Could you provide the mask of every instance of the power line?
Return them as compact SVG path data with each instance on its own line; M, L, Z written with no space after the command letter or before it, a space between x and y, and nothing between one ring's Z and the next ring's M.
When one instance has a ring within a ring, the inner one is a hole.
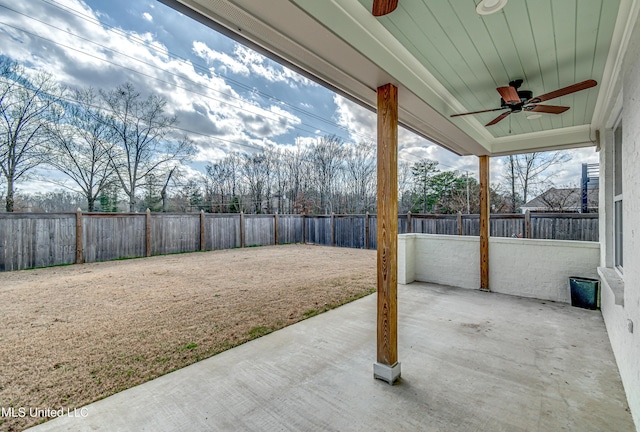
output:
M353 131L348 128L314 113L295 106L274 96L246 85L225 75L212 72L209 68L190 61L168 50L162 50L138 37L127 33L107 24L64 6L55 4L45 0L41 1L100 27L105 28L110 31L157 52L168 55L184 64L188 65L214 76L222 78L266 99L270 100L315 119L353 134L372 140L373 137ZM182 75L177 74L137 58L113 49L87 38L81 36L4 5L1 6L16 13L70 35L88 42L115 53L134 60L153 68L172 75L228 97L246 102L235 96L196 82ZM229 104L225 101L213 98L209 96L196 93L204 97L208 97L219 102ZM88 53L76 50L84 54L97 58ZM69 49L69 47L62 44L59 45ZM30 32L11 26L21 31ZM48 40L43 37L35 34L33 35ZM113 64L131 70L131 69L109 62ZM245 109L236 106L230 105L239 109ZM330 132L320 129L323 132L328 133ZM52 44L57 42L49 40ZM287 118L283 114L279 116Z

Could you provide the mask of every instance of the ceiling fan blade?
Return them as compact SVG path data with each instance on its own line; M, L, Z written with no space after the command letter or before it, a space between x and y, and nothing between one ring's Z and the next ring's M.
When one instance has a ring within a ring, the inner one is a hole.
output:
M485 125L486 126L490 126L495 124L501 121L505 118L511 114L511 111L506 111L508 112L503 113L490 122Z
M507 103L521 103L520 98L515 88L510 86L506 86L504 87L500 87L496 89L500 94L503 100Z
M372 8L372 14L377 17L382 16L388 14L392 12L397 8L398 4L398 0L374 0Z
M559 89L552 92L537 96L526 102L528 103L537 103L548 100L556 98L576 92L590 88L596 86L597 82L594 80L587 80L582 82L574 84L570 86Z
M555 114L560 114L570 109L570 107L563 106L543 105L531 105L523 108L524 110L532 112L546 113Z
M501 108L496 108L483 110L471 112L450 115L450 117L466 116L467 115L483 113L497 111L507 109L507 107L499 107Z

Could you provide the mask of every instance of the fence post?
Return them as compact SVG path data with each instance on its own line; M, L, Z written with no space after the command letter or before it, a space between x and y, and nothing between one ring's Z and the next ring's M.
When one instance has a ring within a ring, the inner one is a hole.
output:
M240 221L240 247L243 248L245 247L245 223L244 214L242 210L239 215Z
M365 217L365 249L369 250L369 242L370 228L369 213L367 210Z
M412 233L412 215L411 211L408 211L407 216L407 233Z
M306 244L306 214L304 211L302 214L302 244Z
M278 237L278 224L279 216L277 210L274 214L274 244L277 245L279 244Z
M463 234L463 230L462 213L460 212L458 212L457 217L457 226L458 236L462 236Z
M147 208L145 214L145 246L146 256L149 257L151 256L151 212L149 208Z
M83 242L82 235L83 237L82 222L82 211L79 207L76 212L76 264L81 264L83 261Z
M530 211L526 209L525 216L525 230L524 237L527 238L531 238L531 218Z
M201 209L200 214L200 249L201 251L205 251L205 215L204 210Z
M331 214L331 246L335 246L335 214L333 211Z

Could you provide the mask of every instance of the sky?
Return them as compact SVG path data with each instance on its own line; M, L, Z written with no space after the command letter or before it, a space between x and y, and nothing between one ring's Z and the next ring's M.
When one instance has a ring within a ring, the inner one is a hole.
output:
M198 151L185 170L191 176L204 171L204 166L221 158L231 151L254 153L270 146L286 148L298 142L308 144L325 135L333 134L342 138L347 145L362 141L375 141L376 128L375 114L269 59L154 0L34 0L18 1L0 0L0 53L26 65L30 69L45 70L53 74L59 82L70 88L110 89L129 81L144 95L154 93L167 99L168 113L178 117L178 127L195 142ZM475 156L460 157L402 128L399 132L399 161L412 164L424 158L437 160L441 170L457 170L477 178L478 160ZM554 177L555 185L579 185L581 164L598 162L597 152L592 148L567 151L573 159L559 168ZM60 188L56 185L32 178L18 186L18 191L27 193ZM501 183L504 169L502 158L491 158L492 183ZM41 171L41 176L56 175Z

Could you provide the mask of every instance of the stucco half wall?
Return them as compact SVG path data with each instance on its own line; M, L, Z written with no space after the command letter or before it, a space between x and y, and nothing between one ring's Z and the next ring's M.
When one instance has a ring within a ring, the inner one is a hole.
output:
M571 276L593 278L598 278L597 269L600 258L600 243L592 242L504 238L490 238L489 257L489 285L492 292L570 303L570 291L568 281ZM401 234L398 240L398 282L404 284L415 281L428 282L471 289L479 289L480 279L479 237L421 234Z

